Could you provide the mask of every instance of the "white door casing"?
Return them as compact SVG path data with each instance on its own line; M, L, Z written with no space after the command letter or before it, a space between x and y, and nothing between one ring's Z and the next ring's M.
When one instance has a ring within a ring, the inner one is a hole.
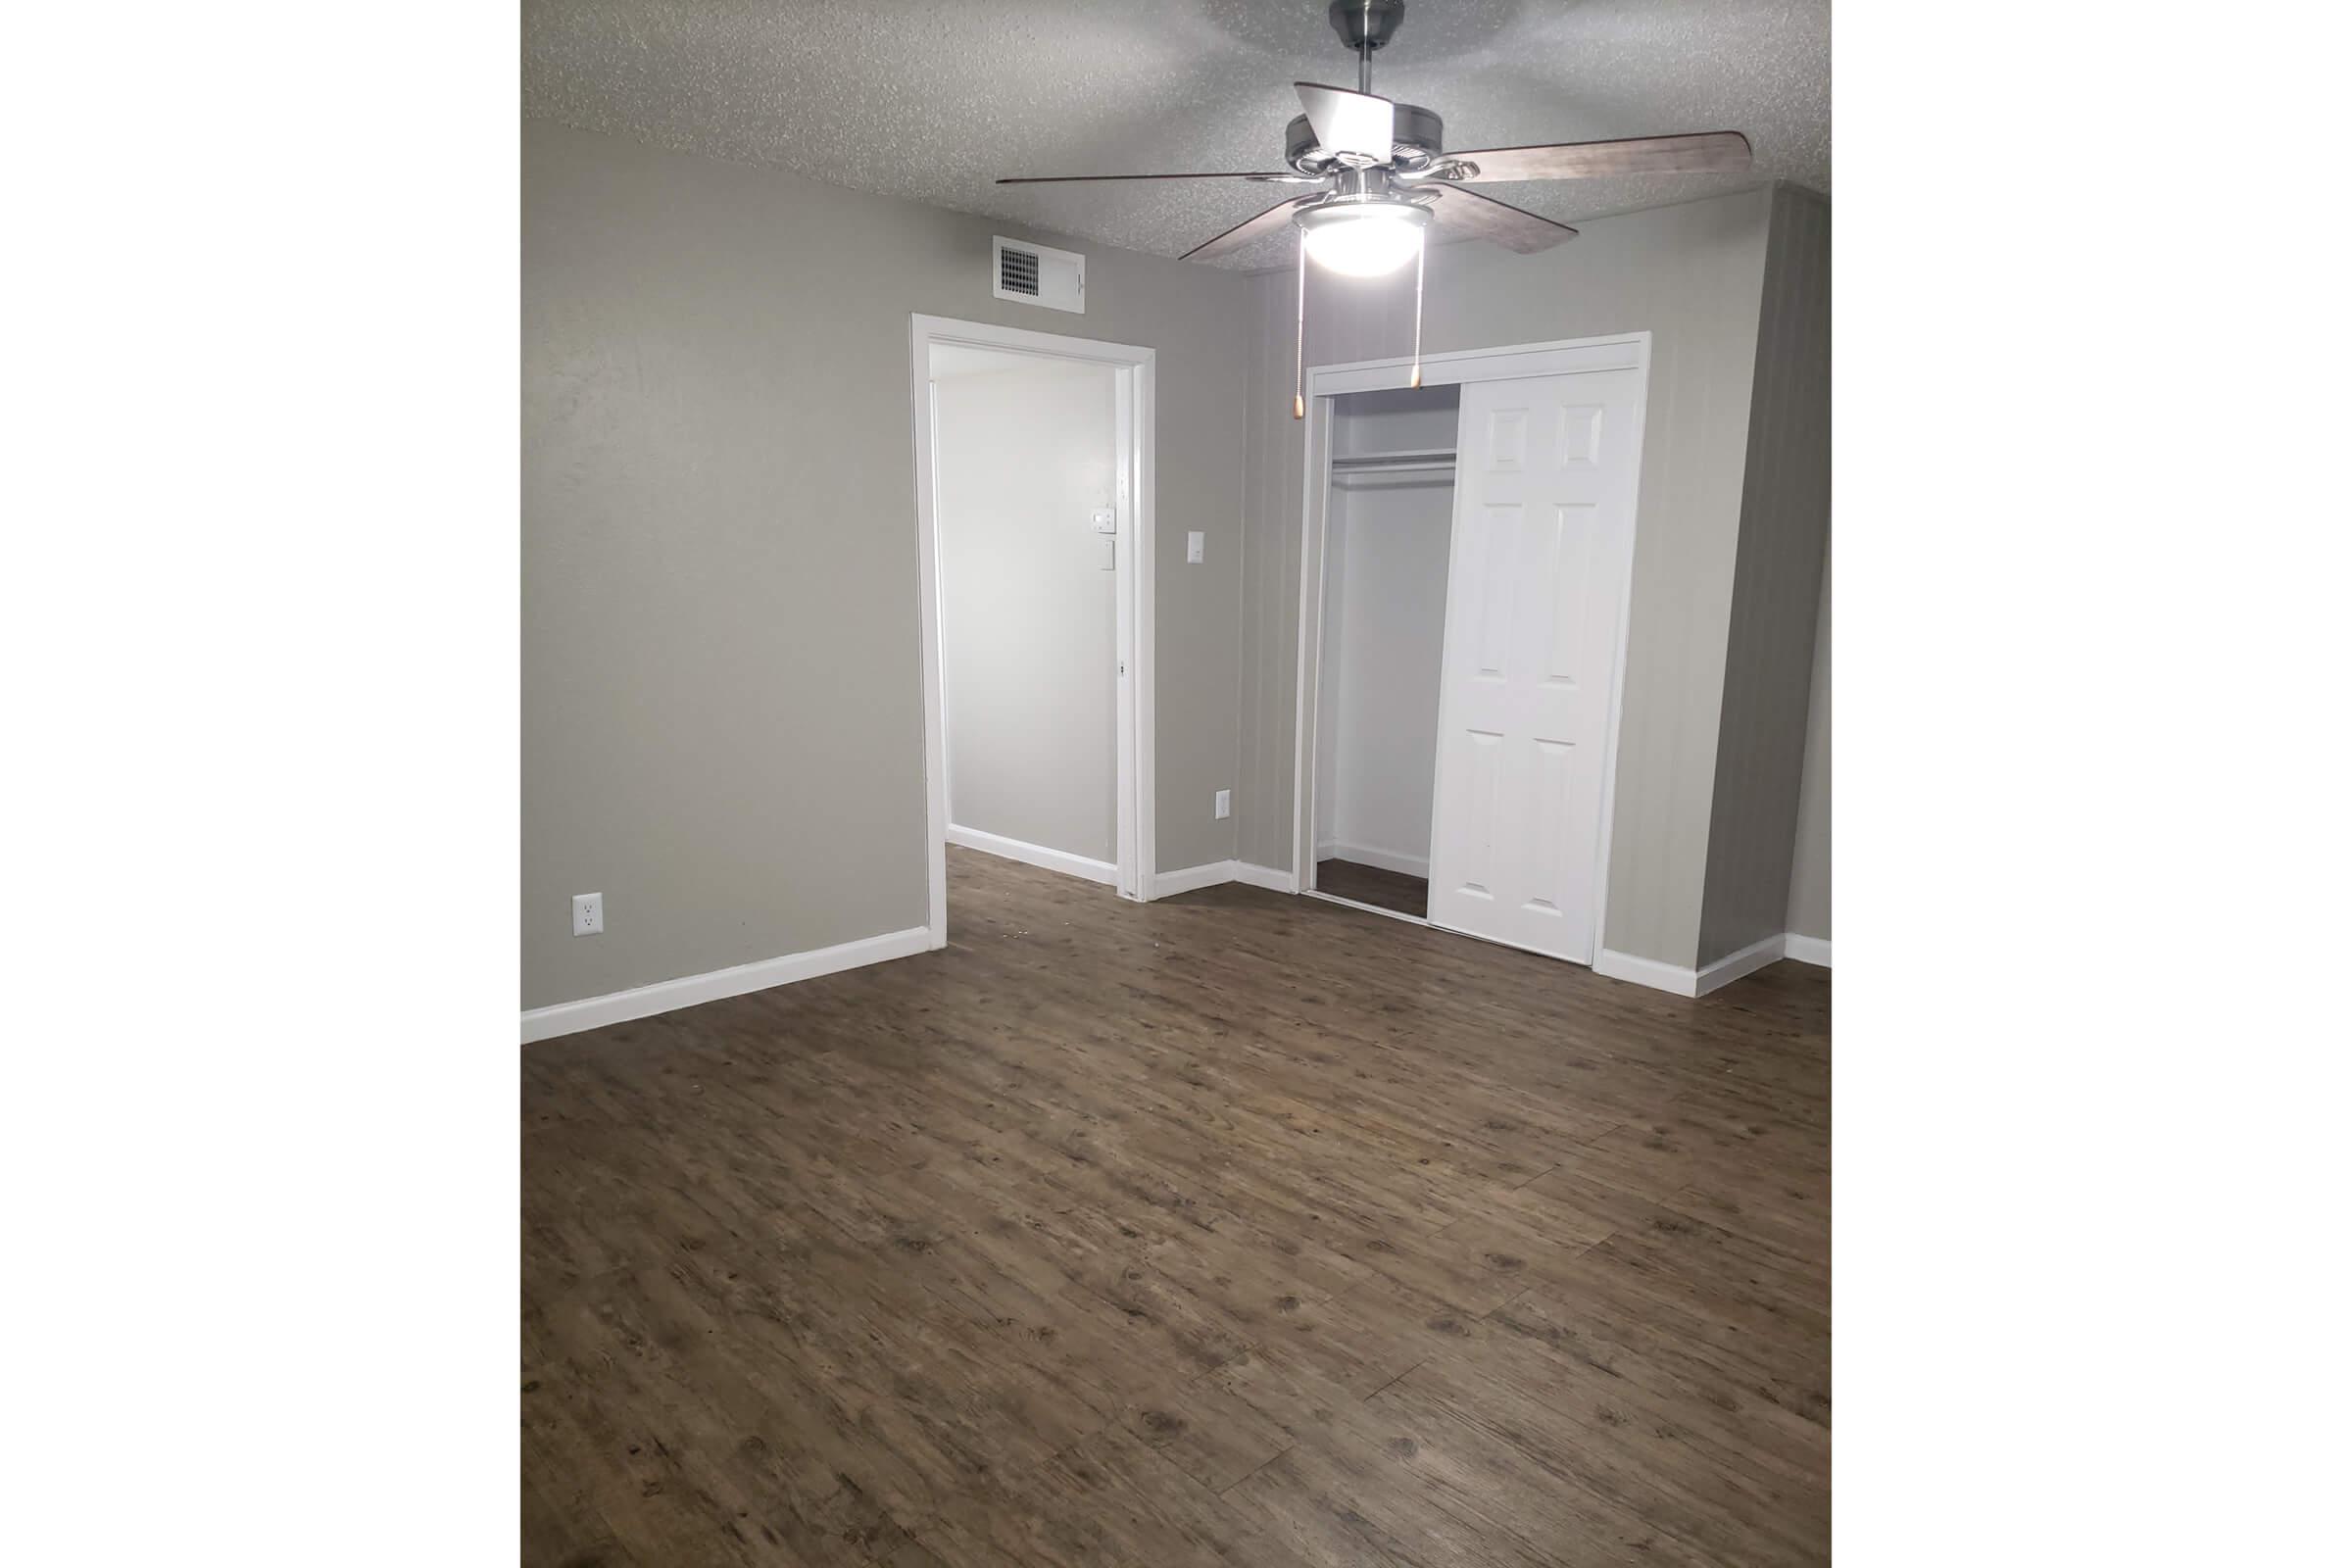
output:
M1631 368L1468 383L1461 404L1432 834L1428 917L1433 924L1575 961L1592 962L1609 735L1633 546L1642 374Z
M917 527L917 582L927 810L925 833L930 945L935 950L947 943L946 849L949 826L933 408L930 387L930 348L953 344L1109 365L1115 371L1117 550L1122 553L1114 589L1117 598L1118 888L1123 897L1148 901L1156 882L1154 670L1155 619L1153 501L1155 489L1155 350L917 314L910 317L910 381Z

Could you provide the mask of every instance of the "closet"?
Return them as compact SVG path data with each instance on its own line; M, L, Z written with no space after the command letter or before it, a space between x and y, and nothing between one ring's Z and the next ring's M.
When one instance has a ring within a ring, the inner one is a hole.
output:
M1335 400L1323 566L1323 693L1318 707L1315 888L1329 896L1417 917L1426 915L1439 703L1460 387L1357 393Z
M1318 509L1310 501L1301 667L1302 726L1312 764L1301 769L1302 891L1576 961L1592 962L1606 874L1609 770L1632 564L1643 369L1620 362L1574 373L1477 377L1420 387L1340 392L1317 400Z

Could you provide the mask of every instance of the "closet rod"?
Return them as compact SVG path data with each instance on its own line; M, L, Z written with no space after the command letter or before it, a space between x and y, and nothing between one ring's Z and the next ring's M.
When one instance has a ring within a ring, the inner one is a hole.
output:
M1334 467L1332 476L1335 482L1387 474L1405 474L1422 472L1439 473L1452 473L1455 466L1452 463L1416 462L1379 465L1361 465Z
M1414 468L1449 468L1455 466L1455 454L1446 451L1334 456L1330 463L1335 471L1364 471Z

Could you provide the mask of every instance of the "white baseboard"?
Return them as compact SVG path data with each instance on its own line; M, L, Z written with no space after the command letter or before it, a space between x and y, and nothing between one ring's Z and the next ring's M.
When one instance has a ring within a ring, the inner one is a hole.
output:
M1429 862L1426 857L1415 857L1371 846L1341 842L1334 842L1317 847L1317 861L1335 858L1426 880L1429 873Z
M1236 880L1239 861L1228 859L1154 874L1152 885L1152 896L1154 900Z
M1223 860L1155 874L1152 883L1152 898L1157 899L1230 882L1236 882L1287 894L1296 894L1298 890L1291 873L1287 870L1237 860Z
M926 952L934 946L929 927L918 927L609 994L523 1011L520 1022L522 1043L528 1044L706 1003Z
M1765 938L1701 968L1694 969L1603 949L1597 956L1593 967L1595 972L1685 997L1702 997L1784 957L1827 966L1830 957L1828 941L1783 934Z
M1696 996L1696 972L1691 968L1673 965L1657 960L1604 949L1597 952L1592 967L1596 973L1685 997Z
M1295 878L1289 870L1237 860L1233 864L1233 881L1285 894L1296 895L1298 891Z
M1116 886L1119 877L1116 864L951 823L945 831L949 843L1102 884Z
M1694 995L1703 996L1781 959L1786 954L1786 934L1775 934L1741 949L1699 969L1696 974Z

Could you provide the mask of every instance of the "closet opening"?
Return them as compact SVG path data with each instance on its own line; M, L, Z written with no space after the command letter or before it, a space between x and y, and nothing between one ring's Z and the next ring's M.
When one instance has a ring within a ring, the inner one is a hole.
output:
M1460 386L1441 385L1347 394L1331 400L1329 481L1322 578L1322 677L1318 697L1313 856L1306 890L1327 899L1419 921L1427 919L1432 819Z
M1302 893L1580 963L1594 963L1605 930L1616 750L1626 662L1649 336L1626 335L1306 368L1293 872Z

